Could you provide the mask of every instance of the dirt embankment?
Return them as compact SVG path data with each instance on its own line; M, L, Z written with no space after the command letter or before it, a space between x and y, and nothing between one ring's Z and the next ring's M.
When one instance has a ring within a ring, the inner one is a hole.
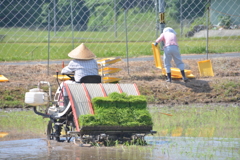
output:
M235 103L240 105L240 58L215 58L211 60L215 77L200 77L200 75L197 62L202 60L184 60L186 68L191 70L195 78L191 79L189 83L184 83L181 79L177 79L170 83L165 82L166 77L161 74L161 70L155 67L154 61L129 62L129 70L126 63L122 61L111 65L110 67L119 68L123 70L109 76L123 79L119 83L136 83L142 95L147 95L148 103L159 104L165 104L169 105L180 104L203 103ZM24 94L30 89L36 87L39 81L48 81L52 84L53 95L58 85L56 79L52 76L62 69L62 64L58 64L50 65L49 76L47 70L47 65L23 65L19 66L9 65L2 66L0 69L0 73L9 79L10 82L4 82L0 83L0 98L2 102L0 107L10 107L23 106L21 105L11 103L18 100L24 104ZM175 67L174 63L172 67Z

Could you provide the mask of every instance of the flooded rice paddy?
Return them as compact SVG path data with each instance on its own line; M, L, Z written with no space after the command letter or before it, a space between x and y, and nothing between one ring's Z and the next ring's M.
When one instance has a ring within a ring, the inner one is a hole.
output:
M49 141L45 139L29 139L9 141L0 141L0 159L59 159L70 160L74 159L78 160L82 159L83 160L142 160L183 160L200 159L198 160L207 159L227 160L230 159L234 160L240 159L240 138L222 138L180 137L158 137L146 136L145 139L149 145L143 146L127 146L119 145L112 147L81 147L76 145L72 142L68 143L64 142Z
M78 160L165 160L233 160L240 160L240 136L239 132L240 126L239 120L240 110L239 105L234 105L200 106L193 106L158 107L149 106L154 123L153 129L158 132L152 136L145 136L148 145L144 146L131 145L133 146L120 145L108 147L81 147L76 145L72 142L69 143L65 142L47 141L45 133L48 119L44 119L40 116L34 114L33 111L0 111L0 159L8 160L17 159L44 159ZM164 114L159 113L169 113L174 116L168 116Z

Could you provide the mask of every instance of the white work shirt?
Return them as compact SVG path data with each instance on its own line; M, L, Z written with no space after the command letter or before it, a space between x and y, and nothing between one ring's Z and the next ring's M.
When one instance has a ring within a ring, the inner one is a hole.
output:
M69 62L68 66L64 67L61 72L63 74L71 74L75 71L74 76L76 82L79 82L82 77L89 75L98 75L98 65L95 59L87 60L79 60L75 59Z

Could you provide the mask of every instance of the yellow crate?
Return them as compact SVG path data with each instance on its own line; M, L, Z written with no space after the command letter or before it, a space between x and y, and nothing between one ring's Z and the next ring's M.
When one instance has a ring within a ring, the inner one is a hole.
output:
M153 42L152 44L152 48L154 57L154 60L156 68L162 69L162 74L164 74L165 76L166 72L164 69L163 64L162 58L161 60L160 50L157 45L156 47Z
M179 68L171 68L171 72L172 78L182 78L182 76L181 72ZM193 75L191 70L187 70L185 69L184 71L187 78L195 78L195 76Z
M1 75L0 76L0 82L5 82L9 81L5 76Z
M203 60L205 61L200 61L198 62L198 66L200 74L200 76L214 76L214 75L211 62L210 60Z
M105 68L101 69L98 70L99 74L99 75L103 75L107 74L116 73L122 70L123 69L118 68L114 68L104 67Z
M105 58L97 61L98 65L102 66L106 66L117 62L122 60L121 59L120 57L116 57L114 58Z

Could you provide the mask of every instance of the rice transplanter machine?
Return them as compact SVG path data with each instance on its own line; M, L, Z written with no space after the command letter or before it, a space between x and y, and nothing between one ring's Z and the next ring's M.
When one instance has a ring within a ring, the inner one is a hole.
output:
M89 76L83 77L83 80L79 83L73 82L73 75L67 75L71 80L61 82L61 85L57 79L59 86L54 96L52 96L51 86L49 82L45 81L40 81L37 88L30 89L25 95L25 103L35 107L32 108L36 114L49 119L47 126L47 138L50 140L62 141L62 139L70 142L71 138L77 144L107 143L110 141L118 141L119 143L123 143L127 141L138 140L144 140L144 136L150 134L154 134L157 132L152 130L152 125L148 126L136 126L132 127L118 126L80 126L78 118L82 115L91 114L95 115L94 110L91 100L96 97L107 97L111 93L116 92L121 93L125 93L128 95L140 95L139 91L136 84L110 83L101 83L101 76ZM69 99L66 105L66 99L64 103L63 88L67 88L66 89ZM49 91L48 93L43 91L42 85L48 85ZM41 106L46 106L44 110L40 110Z

